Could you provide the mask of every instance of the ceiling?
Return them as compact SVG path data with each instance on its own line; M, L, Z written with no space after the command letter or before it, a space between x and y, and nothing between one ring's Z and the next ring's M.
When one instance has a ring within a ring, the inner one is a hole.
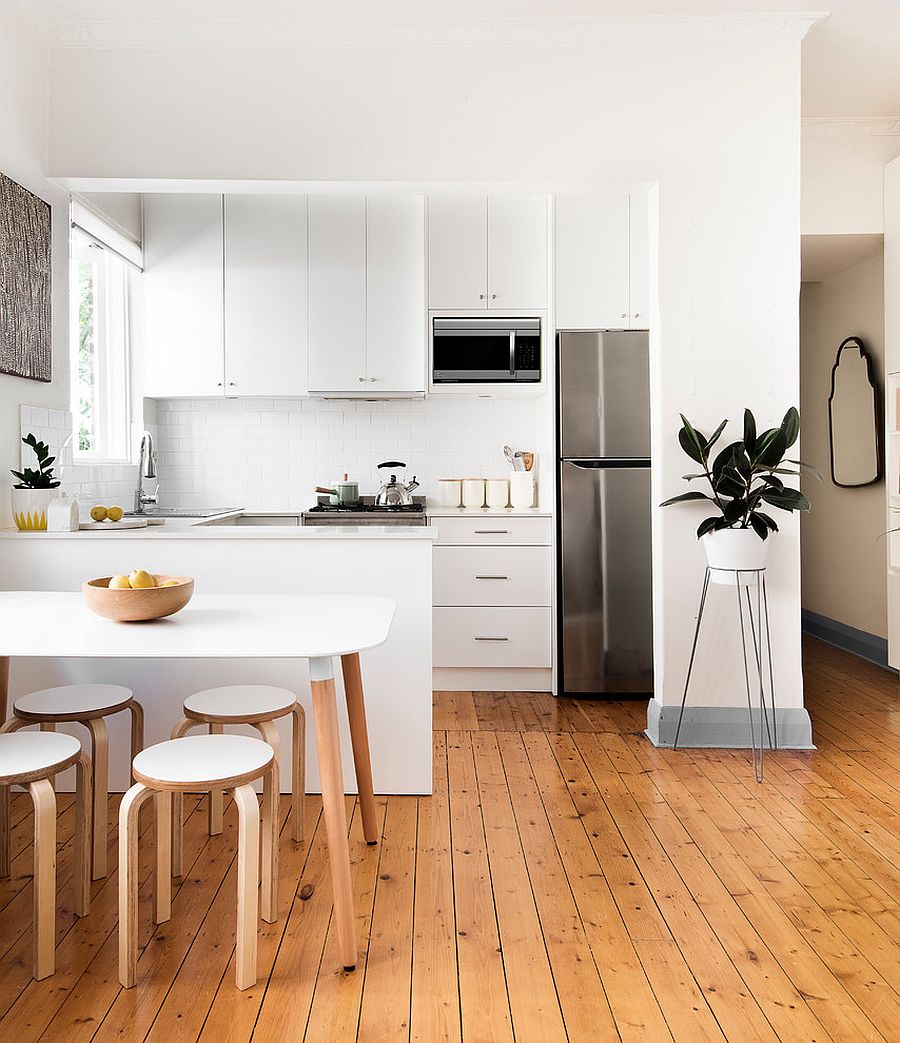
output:
M883 250L883 236L879 234L845 234L841 235L801 235L801 278L803 282L822 282L875 256Z
M140 5L119 0L5 0L28 17L51 40L72 46L83 23L102 22L110 25L135 23L166 24L174 35L189 30L196 40L197 21L250 20L255 24L350 19L484 19L492 21L597 17L631 21L650 16L670 18L746 13L763 14L829 9L829 17L812 29L803 44L803 115L807 117L900 117L900 0L831 0L828 4L797 0L254 0L250 6L246 0L151 0Z

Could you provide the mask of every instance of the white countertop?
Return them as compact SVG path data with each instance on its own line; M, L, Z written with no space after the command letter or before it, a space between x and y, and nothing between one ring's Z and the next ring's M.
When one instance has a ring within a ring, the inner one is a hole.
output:
M429 526L379 525L355 526L351 525L289 526L266 525L260 526L206 525L200 524L154 525L143 528L116 530L111 523L109 529L82 530L77 532L20 532L14 529L0 529L0 539L29 540L107 540L112 539L124 541L169 540L270 540L274 539L323 541L328 540L434 540L435 530Z
M552 511L539 508L520 509L508 508L451 508L426 506L426 514L430 517L498 517L517 518L552 517Z

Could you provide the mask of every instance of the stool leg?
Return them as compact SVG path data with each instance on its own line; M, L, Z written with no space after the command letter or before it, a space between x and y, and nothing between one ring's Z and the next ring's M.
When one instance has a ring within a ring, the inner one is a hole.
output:
M172 862L171 871L173 876L180 878L183 874L183 794L177 791L172 793ZM198 722L187 719L183 719L176 724L171 733L171 739L183 737L192 728L198 725Z
M92 801L91 763L83 751L76 765L76 799L75 810L76 822L74 850L76 882L75 887L75 914L80 917L87 916L90 910L91 890Z
M160 790L155 793L154 810L154 829L156 856L155 888L154 892L155 904L154 922L158 925L169 920L171 916L172 819L172 792Z
M305 771L306 751L306 717L304 708L298 702L292 710L292 836L294 841L302 843L304 836Z
M56 853L56 805L55 792L49 779L41 779L28 784L33 801L35 818L34 861L34 943L33 976L37 981L54 974L55 968Z
M141 806L153 791L138 782L131 787L123 797L120 805L119 816L119 979L124 988L134 987L136 979L138 912L138 853L139 813Z
M363 688L359 656L355 653L342 656L341 660L355 769L364 836L368 844L377 844L377 823L371 768Z
M104 878L107 874L107 847L108 779L109 772L108 761L109 742L106 722L101 718L94 718L85 722L91 736L92 791L93 809L93 869L92 876L94 880Z
M136 700L132 699L129 707L131 714L131 756L132 762L139 752L143 751L144 745L144 713L142 705Z
M9 823L9 815L10 811L9 798L10 790L8 786L0 786L0 878L6 878L10 876ZM26 726L29 722L13 717L0 724L0 734L16 731L21 728Z
M279 856L279 817L278 808L280 792L279 737L277 727L272 720L255 724L262 737L276 751L271 769L264 778L262 809L261 850L261 917L265 922L272 923L277 921L278 866Z
M310 660L312 698L319 759L322 798L333 890L334 910L342 966L349 971L355 967L357 957L347 824L344 802L345 798L336 707L336 695L333 677L321 677L326 667L318 660ZM313 672L314 664L319 677L314 679Z
M238 854L236 958L236 986L242 990L252 987L257 982L257 947L259 832L259 805L253 787L247 784L235 788L233 794L238 813L239 827Z
M220 835L223 831L223 799L224 795L222 790L211 790L209 798L209 836ZM223 724L210 723L208 727L210 735L223 733L224 729Z

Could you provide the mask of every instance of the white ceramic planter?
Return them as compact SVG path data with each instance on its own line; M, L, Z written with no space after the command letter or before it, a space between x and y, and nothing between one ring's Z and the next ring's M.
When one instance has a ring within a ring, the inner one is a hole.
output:
M706 534L702 540L707 559L707 563L712 571L710 578L713 583L735 585L739 571L741 585L756 583L755 571L766 567L771 537L765 541L760 539L752 528L734 528L719 530Z
M50 502L59 496L59 489L25 489L11 488L11 508L14 520L18 529L22 531L35 531L47 529L47 512Z

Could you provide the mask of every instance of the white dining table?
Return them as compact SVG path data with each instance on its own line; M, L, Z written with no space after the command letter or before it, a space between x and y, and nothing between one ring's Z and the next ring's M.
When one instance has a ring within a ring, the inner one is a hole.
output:
M334 678L334 659L341 659L364 836L368 843L377 843L377 829L359 653L386 643L397 605L389 598L361 595L198 595L177 615L146 623L117 623L94 615L78 592L0 592L0 723L6 720L11 660L20 657L186 659L304 659L308 661L323 803L341 961L346 970L354 969L357 957L346 811ZM7 800L1 800L0 815L8 814Z

